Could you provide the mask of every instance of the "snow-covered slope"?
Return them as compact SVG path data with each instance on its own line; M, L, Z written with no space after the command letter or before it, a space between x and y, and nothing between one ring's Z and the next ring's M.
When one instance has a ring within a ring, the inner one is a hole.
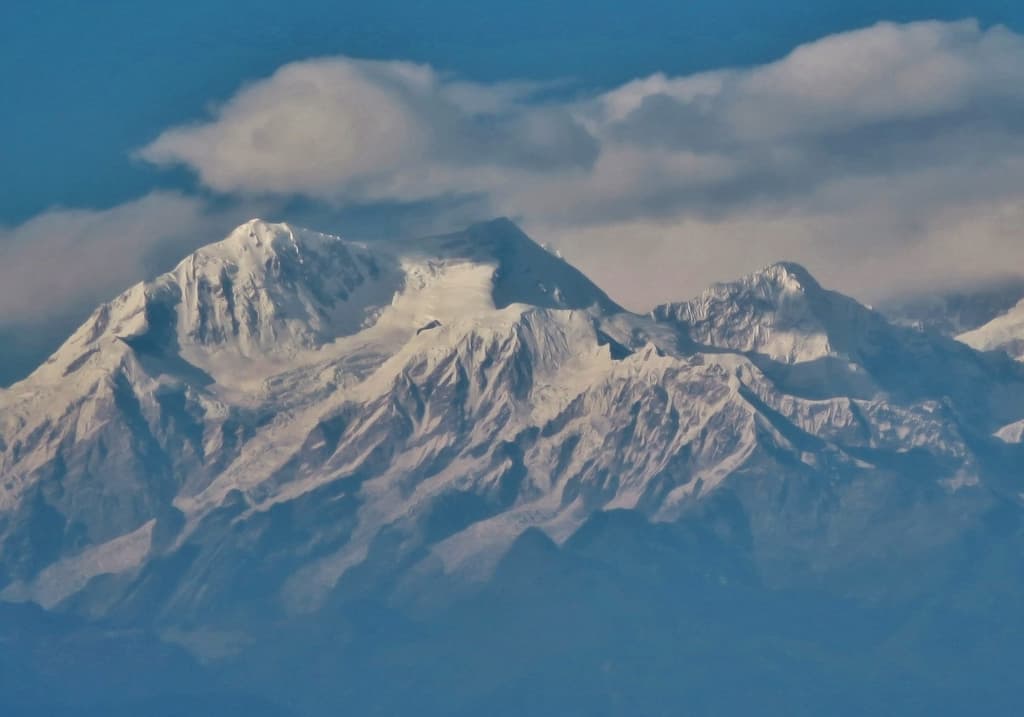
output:
M825 290L797 265L781 264L644 317L625 312L580 273L501 219L446 236L365 244L254 220L152 282L137 285L97 311L45 365L0 396L0 580L4 598L99 613L154 609L166 621L236 621L245 610L315 611L347 585L386 576L401 594L429 575L446 574L465 581L485 576L517 537L534 527L562 542L598 511L626 508L655 521L677 521L704 510L715 495L731 494L744 509L765 574L782 573L797 562L824 572L853 570L898 545L908 555L957 538L997 500L1019 500L1008 426L1024 419L1024 373L1019 365L979 354L961 344L897 327L851 299Z
M692 351L735 351L749 358L783 390L799 396L819 398L842 396L869 398L881 395L897 401L917 401L928 398L949 397L980 427L1012 417L1019 409L1012 403L1020 397L1016 374L995 357L981 357L950 338L890 323L879 313L842 294L823 289L803 267L784 261L733 282L715 285L693 300L656 307L651 316L658 322L674 325L682 336L682 345ZM1008 370L1012 387L1001 386Z
M1006 312L998 316L983 326L957 336L960 341L980 351L1003 351L1017 360L1024 360L1024 299Z

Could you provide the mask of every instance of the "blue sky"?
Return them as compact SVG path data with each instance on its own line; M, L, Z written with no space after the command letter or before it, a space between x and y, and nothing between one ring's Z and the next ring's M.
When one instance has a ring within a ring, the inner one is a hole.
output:
M12 0L0 12L0 80L9 110L0 114L0 136L7 138L2 158L10 179L0 199L0 224L16 224L52 206L107 206L134 197L156 186L187 186L188 175L168 175L131 159L131 153L166 127L199 116L210 103L227 98L242 82L264 76L289 61L327 55L420 61L476 80L571 79L587 86L607 87L658 71L679 75L717 67L760 63L779 57L800 43L881 20L978 18L982 23L1024 28L1024 4L1013 0L824 0L813 2L746 0L650 0L626 3L601 0L551 2L534 0L509 3L463 0L379 0L369 3L293 0L289 2L218 0L172 2Z
M491 2L386 0L360 4L318 1L163 3L114 0L98 3L13 0L0 7L0 80L7 111L0 113L0 157L8 178L0 199L0 386L36 363L97 303L255 213L355 235L439 230L498 213L512 215L538 238L555 244L628 306L641 309L780 258L800 260L831 285L865 298L994 276L1019 265L1024 171L1024 96L1024 5L1015 0L922 0L787 2Z

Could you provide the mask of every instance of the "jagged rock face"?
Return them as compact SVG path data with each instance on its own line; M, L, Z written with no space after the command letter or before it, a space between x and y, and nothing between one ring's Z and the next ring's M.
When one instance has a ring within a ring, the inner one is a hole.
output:
M0 555L4 597L97 614L149 614L169 623L242 620L245 615L319 610L337 591L368 580L408 596L423 576L442 573L469 580L486 576L517 537L534 527L561 543L600 510L627 509L655 522L685 522L729 494L744 511L761 571L784 582L796 568L821 576L853 574L895 550L908 561L955 541L1002 501L1019 501L1017 422L1024 421L1024 375L1017 364L983 356L960 344L888 324L879 314L819 286L800 266L781 264L644 317L626 313L576 270L533 243L508 221L491 222L454 235L365 245L254 220L149 284L140 284L100 309L30 378L0 395Z

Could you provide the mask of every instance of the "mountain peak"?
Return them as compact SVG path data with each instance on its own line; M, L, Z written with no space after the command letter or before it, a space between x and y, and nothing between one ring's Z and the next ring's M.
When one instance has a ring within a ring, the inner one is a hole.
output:
M692 339L699 344L763 354L777 361L794 363L850 353L866 325L881 321L870 309L843 295L823 289L806 268L794 262L783 261L775 263L732 282L715 284L693 300L659 306L653 312L654 317L685 325Z
M266 244L272 244L275 238L286 235L292 231L291 227L284 223L275 223L258 218L254 218L241 224L229 233L225 239L208 246L214 246L221 244L239 247L246 246L260 246Z
M585 275L563 259L539 244L508 218L501 218L475 223L461 231L405 242L402 251L411 251L450 261L464 261L493 267L491 294L495 307L500 309L513 304L525 304L554 309L595 309L603 313L616 313L623 310Z
M185 345L232 346L245 356L311 348L358 329L366 319L366 309L373 309L390 300L399 280L386 270L381 259L364 245L282 223L253 219L239 226L223 240L199 249L154 283L154 288L163 287L176 307L178 331ZM369 289L372 295L356 300Z
M196 257L238 261L243 257L258 260L273 256L291 256L300 258L304 250L319 251L329 245L345 245L351 247L353 244L333 235L324 234L284 223L276 223L254 218L238 226L222 240L202 247L183 261L194 260Z
M809 290L820 290L821 286L808 270L800 264L790 261L781 261L772 264L759 271L748 276L752 279L759 278L765 281L777 284L781 289L790 291Z

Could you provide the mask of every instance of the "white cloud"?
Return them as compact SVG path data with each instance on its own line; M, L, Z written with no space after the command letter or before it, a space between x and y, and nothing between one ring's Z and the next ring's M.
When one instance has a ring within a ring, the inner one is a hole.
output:
M165 260L175 260L192 248L218 239L233 225L239 223L250 209L210 212L201 200L174 193L157 192L107 210L54 209L17 226L0 230L0 327L24 323L42 331L50 322L71 316L80 318L98 304L164 266Z
M946 291L970 286L1010 274L1022 275L1024 264L1024 199L990 201L938 211L925 221L910 220L902 213L885 208L817 214L754 210L718 219L695 216L662 220L634 219L574 227L526 223L525 228L535 236L547 238L562 249L567 258L629 308L642 311L660 303L691 297L714 281L727 281L781 259L797 258L827 287L838 288L870 303L897 295Z
M168 130L140 154L152 162L190 165L208 187L224 192L298 194L346 205L376 200L406 201L477 194L489 212L513 215L575 255L623 301L637 307L691 293L707 283L782 257L805 262L845 291L873 295L929 282L918 275L926 267L932 279L960 280L1024 259L1011 229L997 231L990 215L1024 201L1024 38L1007 29L965 21L879 25L810 42L768 65L674 77L656 74L604 92L553 101L528 84L481 85L448 77L422 65L335 58L291 64L241 90L204 123ZM954 252L950 241L967 230L982 234ZM619 270L633 264L632 276Z
M493 189L495 169L519 174L587 168L596 156L597 144L563 107L529 103L534 87L522 84L488 86L450 80L424 65L334 58L288 64L266 79L247 86L220 108L212 122L168 130L140 152L141 157L157 164L183 163L195 169L204 183L215 190L230 192L301 194L324 199L365 200L410 200Z
M684 144L734 141L757 142L828 135L878 123L918 120L960 112L977 113L980 103L1024 102L1024 39L1001 26L983 30L974 20L954 23L922 22L905 25L882 23L869 28L838 34L799 47L778 61L754 68L727 70L679 78L658 75L631 82L598 98L603 122L627 125L661 117L664 135ZM714 125L714 136L686 134L683 130L708 129L707 122Z

